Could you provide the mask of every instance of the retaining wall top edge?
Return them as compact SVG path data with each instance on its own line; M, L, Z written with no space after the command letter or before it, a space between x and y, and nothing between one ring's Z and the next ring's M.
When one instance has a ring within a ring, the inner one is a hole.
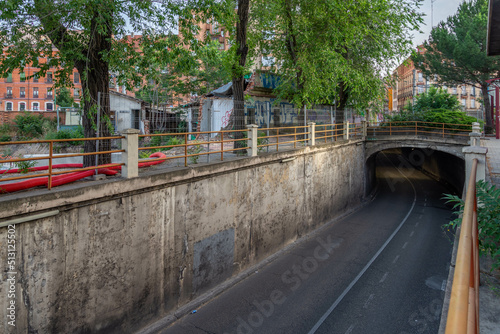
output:
M217 175L235 172L242 169L246 169L268 164L279 163L284 159L315 154L356 144L360 140L355 140L331 145L321 145L293 150L259 155L255 157L246 157L239 159L219 162L203 165L184 167L174 170L157 170L144 172L139 177L130 179L119 178L97 181L80 182L66 185L50 190L40 189L5 195L0 195L0 220L10 219L16 216L33 214L38 212L79 205L83 202L97 202L115 197L128 196L134 193L148 191L155 188L167 187Z

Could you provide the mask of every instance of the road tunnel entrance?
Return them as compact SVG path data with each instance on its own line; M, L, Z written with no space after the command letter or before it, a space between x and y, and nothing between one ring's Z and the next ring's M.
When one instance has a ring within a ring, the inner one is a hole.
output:
M368 157L365 167L366 183L366 195L368 195L374 190L376 185L377 157L380 154L390 154L396 157L395 163L396 167L405 168L413 168L419 170L443 184L453 193L461 194L464 186L465 178L465 161L461 158L446 152L425 148L420 148L405 147L401 148L395 148L383 150L375 153Z

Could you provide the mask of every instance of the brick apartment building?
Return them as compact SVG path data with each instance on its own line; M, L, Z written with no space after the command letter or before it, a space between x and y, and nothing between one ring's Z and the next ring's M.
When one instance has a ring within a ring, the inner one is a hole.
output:
M48 71L44 77L37 75L39 69L29 65L24 67L23 71L15 70L6 77L0 79L0 125L8 120L12 120L15 116L26 111L41 113L49 117L56 117L56 104L54 87L54 77L56 69L52 68ZM80 100L81 86L79 75L75 68L71 77L74 87L70 89L70 93L78 104ZM46 63L48 59L47 57L40 57L39 62ZM58 50L54 50L54 56Z
M412 60L409 58L404 62L393 72L396 79L396 83L393 92L393 98L395 103L393 103L393 110L401 110L419 94L427 92L430 87L435 86L439 86L451 94L457 97L464 110L470 114L479 113L481 109L481 103L477 100L481 94L479 89L473 86L469 85L451 86L441 85L437 83L437 76L430 78L426 78L420 70L416 69ZM419 52L424 52L421 46L418 49Z

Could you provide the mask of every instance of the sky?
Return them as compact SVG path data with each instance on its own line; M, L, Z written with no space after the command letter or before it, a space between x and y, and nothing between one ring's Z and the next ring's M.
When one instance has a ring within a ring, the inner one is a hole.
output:
M428 40L431 30L432 25L435 26L441 21L445 21L449 16L454 15L457 11L459 5L465 0L433 0L433 5L432 3L433 10L431 11L431 4L431 0L424 0L420 10L422 12L426 15L424 18L424 23L421 27L423 34L417 33L419 32L414 32L413 45L417 46L421 44L426 40ZM432 24L431 23L431 18L432 16ZM433 15L431 16L432 11Z

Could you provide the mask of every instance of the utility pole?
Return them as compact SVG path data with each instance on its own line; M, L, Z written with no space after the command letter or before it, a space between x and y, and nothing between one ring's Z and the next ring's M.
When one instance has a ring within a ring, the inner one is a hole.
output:
M437 0L431 0L431 31L433 27L433 3Z
M413 75L412 92L412 101L413 105L415 105L416 85L416 69L413 69ZM413 111L414 113L414 110Z

